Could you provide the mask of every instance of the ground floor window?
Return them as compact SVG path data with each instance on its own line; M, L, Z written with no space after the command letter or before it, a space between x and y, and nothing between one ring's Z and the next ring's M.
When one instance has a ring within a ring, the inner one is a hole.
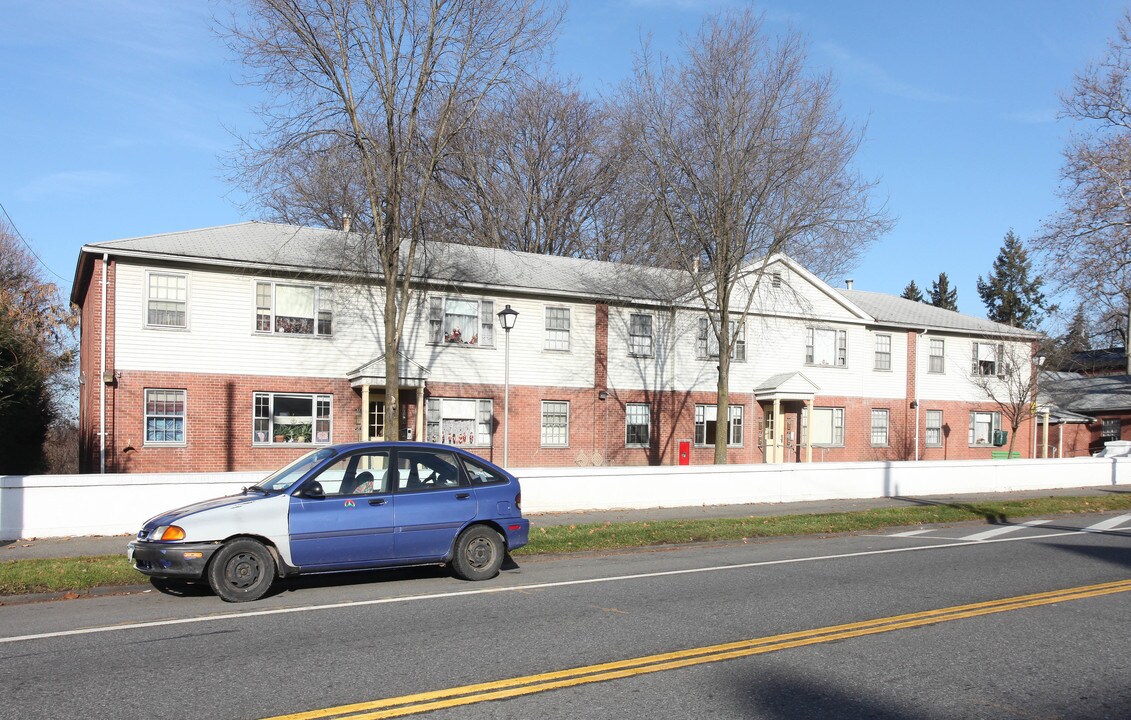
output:
M1105 419L1102 421L1101 436L1101 440L1106 441L1113 441L1121 439L1121 419Z
M626 414L625 441L626 447L647 447L650 443L650 405L646 403L628 403L626 407Z
M873 409L871 412L871 445L876 446L887 446L889 441L889 413L887 409Z
M185 440L185 412L186 390L148 389L145 392L145 443L150 444L183 444Z
M304 443L326 444L331 441L332 404L331 395L267 393L254 393L253 443L258 444Z
M926 425L925 444L929 447L941 447L943 443L943 411L939 410L926 410Z
M972 446L992 444L994 431L1000 430L1001 422L1001 412L977 411L969 414L968 444Z
M569 443L569 401L542 401L541 431L541 446L546 447L567 447Z
M464 447L490 447L492 440L492 424L493 414L491 399L474 399L436 398L428 398L426 405L426 441Z
M716 405L695 405L695 444L702 446L714 446L716 443L718 427ZM725 429L728 446L742 446L743 405L729 405L729 421Z
M816 446L844 447L845 408L823 407L813 407L811 422L807 408L802 408L802 440Z

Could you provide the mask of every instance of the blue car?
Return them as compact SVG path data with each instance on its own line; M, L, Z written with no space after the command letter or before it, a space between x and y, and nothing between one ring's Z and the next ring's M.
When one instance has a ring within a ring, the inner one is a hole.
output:
M423 443L377 442L339 445L313 450L240 494L202 502L159 515L147 521L127 549L131 563L160 587L205 579L219 597L228 602L252 601L264 596L276 578L297 574L449 563L456 576L468 580L484 580L497 575L507 552L528 543L529 521L522 517L519 480L508 472L472 454L451 446Z

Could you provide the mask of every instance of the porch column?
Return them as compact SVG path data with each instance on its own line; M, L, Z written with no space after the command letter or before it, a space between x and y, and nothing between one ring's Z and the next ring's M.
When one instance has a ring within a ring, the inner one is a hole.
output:
M424 389L423 385L416 388L416 427L414 433L414 439L417 441L424 441L425 406Z
M781 463L783 460L783 435L782 420L780 404L780 399L775 398L773 403L774 423L774 463Z
M369 441L368 432L370 405L369 394L369 385L364 383L361 387L361 411L360 415L361 419L360 441L365 442Z
M806 463L812 463L812 448L811 439L813 419L813 399L805 400L807 417L806 438L805 448L806 450Z

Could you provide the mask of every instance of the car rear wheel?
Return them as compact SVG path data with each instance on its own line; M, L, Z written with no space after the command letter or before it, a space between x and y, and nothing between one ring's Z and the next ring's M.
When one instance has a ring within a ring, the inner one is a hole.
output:
M272 555L262 543L249 539L239 539L227 543L216 552L209 564L207 575L209 584L218 597L228 602L242 602L258 600L267 592L274 580L276 568Z
M472 581L484 580L497 576L505 555L505 547L502 537L495 530L483 525L475 525L465 530L457 539L455 551L452 562L453 571L460 578Z

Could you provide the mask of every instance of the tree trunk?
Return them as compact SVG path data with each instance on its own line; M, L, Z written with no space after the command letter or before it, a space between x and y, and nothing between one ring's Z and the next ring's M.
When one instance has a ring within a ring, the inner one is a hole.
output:
M729 433L729 354L720 341L720 347L718 371L714 464L727 464L727 456Z

